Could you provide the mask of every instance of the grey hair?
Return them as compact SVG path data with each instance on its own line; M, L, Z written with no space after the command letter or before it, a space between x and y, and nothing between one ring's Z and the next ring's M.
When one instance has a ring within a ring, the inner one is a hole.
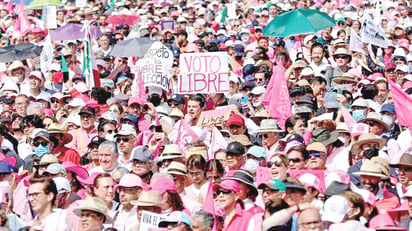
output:
M31 111L38 108L40 109L42 114L44 114L44 109L43 105L39 102L35 102L33 103L28 105L27 110L26 108L27 115L32 115Z
M150 182L152 183L153 182L158 178L160 177L164 177L174 180L173 176L167 173L163 173L157 172L156 173L155 172L151 178Z
M101 150L107 148L109 148L112 154L113 153L114 155L118 155L117 144L115 142L109 141L108 142L107 140L103 142L99 145L98 150L99 154Z
M214 223L215 222L214 219L213 215L211 213L203 211L198 211L193 214L192 219L197 218L201 219L203 227L203 229L213 229Z
M123 174L121 175L124 175L130 173L130 172L127 168L122 166L119 166L115 168L113 172L119 172Z

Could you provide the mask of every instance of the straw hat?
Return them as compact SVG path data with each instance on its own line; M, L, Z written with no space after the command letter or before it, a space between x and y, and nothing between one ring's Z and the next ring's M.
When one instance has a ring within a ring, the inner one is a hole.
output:
M366 118L359 121L357 122L362 123L366 123L368 121L373 121L378 123L384 126L384 132L389 130L390 129L388 125L382 120L382 115L380 113L376 112L369 112Z
M335 77L331 80L337 84L341 84L344 81L355 83L356 83L356 76L354 74L350 73L346 73L342 74L342 76Z
M76 209L73 210L73 211L76 215L80 217L81 215L81 211L84 210L88 210L96 212L101 214L105 216L104 224L109 224L113 222L112 218L106 213L107 207L106 203L101 199L96 197L88 197L84 200L80 200L80 207Z
M284 131L280 129L276 121L277 120L271 119L263 119L261 123L259 129L259 133L268 132L277 132L279 133Z
M394 168L398 168L402 166L411 167L412 167L412 154L411 154L407 152L405 152L401 157L399 163L397 164L391 164L390 166Z
M64 129L62 125L56 123L52 123L49 127L48 129L48 133L51 134L62 134L63 136L63 144L66 144L72 141L73 138L72 135L64 131Z
M167 168L167 173L170 174L181 175L186 176L187 172L187 170L186 165L180 162L174 161L172 161Z
M379 177L383 179L387 179L388 177L388 175L386 175L385 167L382 162L378 161L374 158L370 159L372 160L367 159L362 161L362 165L360 169L360 171L352 173L355 175L361 176L359 175L374 176ZM387 173L389 174L389 170Z
M360 153L360 148L363 144L370 143L378 143L379 145L379 149L382 149L386 143L386 140L382 138L380 138L376 136L372 133L368 133L366 134L360 135L358 141L357 141L352 145L351 152L352 152L356 154Z
M151 190L153 191L142 191L138 199L139 200L134 200L130 202L132 205L143 206L155 206L159 207L159 205L161 201L161 195L159 192L155 191Z
M59 162L56 156L52 154L47 154L43 156L42 157L40 160L39 165L48 165L54 163L59 163Z
M2 93L7 90L8 91L13 91L17 93L15 94L19 94L19 88L16 83L12 80L6 80L4 84L0 90L0 94L4 94Z
M21 68L22 68L26 71L24 72L29 72L29 70L27 66L23 65L23 63L21 61L17 60L13 62L12 63L8 68L7 71L9 76L10 74L11 76L11 72L16 69Z
M346 55L348 58L348 63L350 63L352 59L352 56L351 56L346 48L338 47L340 48L336 49L335 53L333 55L335 59L335 56L340 55Z
M253 145L250 140L246 135L242 134L238 135L233 135L232 138L233 141L236 141L240 143L244 146L249 146Z
M179 145L175 144L166 144L164 150L162 153L159 158L159 160L172 159L182 157L184 156L181 153Z

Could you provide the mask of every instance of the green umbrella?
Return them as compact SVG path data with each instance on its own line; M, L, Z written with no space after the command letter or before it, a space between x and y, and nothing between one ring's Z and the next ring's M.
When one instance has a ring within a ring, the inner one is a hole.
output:
M325 13L319 11L308 9L298 9L296 10L290 11L277 16L263 29L263 35L266 36L289 37L290 36L306 34L310 33L314 33L320 30L332 27L335 25L335 21L329 16Z
M43 9L44 6L61 6L63 5L61 1L59 0L35 0L33 1L32 1L28 7L28 8L33 9Z

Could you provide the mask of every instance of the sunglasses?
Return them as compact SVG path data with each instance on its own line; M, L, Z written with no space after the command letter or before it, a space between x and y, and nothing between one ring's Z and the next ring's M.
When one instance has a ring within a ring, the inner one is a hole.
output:
M238 129L242 127L238 125L237 125L230 125L229 128L232 129Z
M116 140L117 143L120 143L121 141L126 142L128 142L130 139L127 137L118 137Z
M107 130L108 135L109 134L111 134L116 131L114 130ZM125 142L127 142L126 140Z
M253 80L258 81L263 81L263 78L256 78Z
M172 102L168 102L168 104L169 106L174 105L175 106L179 105L179 103L175 101L170 101Z
M59 100L55 99L51 99L51 103L59 103Z
M302 159L298 158L292 158L288 160L290 161L288 162L298 163L304 161Z
M213 194L215 198L221 194L222 193L225 195L229 194L233 191L229 190L219 189L217 191L213 193Z
M311 158L313 156L317 158L321 157L322 155L322 153L318 152L309 152L308 154L308 158Z
M46 146L48 145L48 142L46 141L36 141L33 143L35 147L38 147L39 145Z
M147 163L145 162L140 160L134 159L133 161L133 165L143 165Z
M335 56L335 59L345 59L349 56L345 55L339 55Z
M264 134L260 135L261 139L265 138L263 139L268 139L269 137L269 135L267 134Z
M378 125L378 123L374 121L369 121L365 123L368 124L370 126Z
M267 167L270 168L274 165L277 167L281 167L283 163L281 160L278 160L273 162L271 161L267 162Z

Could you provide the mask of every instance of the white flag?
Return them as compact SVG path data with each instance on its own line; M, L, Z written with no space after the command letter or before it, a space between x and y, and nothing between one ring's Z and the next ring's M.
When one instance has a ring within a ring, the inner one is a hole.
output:
M383 48L387 48L389 44L388 40L384 32L380 27L376 26L376 25L368 14L364 14L362 21L361 30L361 38L362 42L375 45Z
M352 29L351 30L349 45L349 49L352 51L359 52L366 55L366 53L364 49L363 50L363 45L364 45L361 39L357 33Z

